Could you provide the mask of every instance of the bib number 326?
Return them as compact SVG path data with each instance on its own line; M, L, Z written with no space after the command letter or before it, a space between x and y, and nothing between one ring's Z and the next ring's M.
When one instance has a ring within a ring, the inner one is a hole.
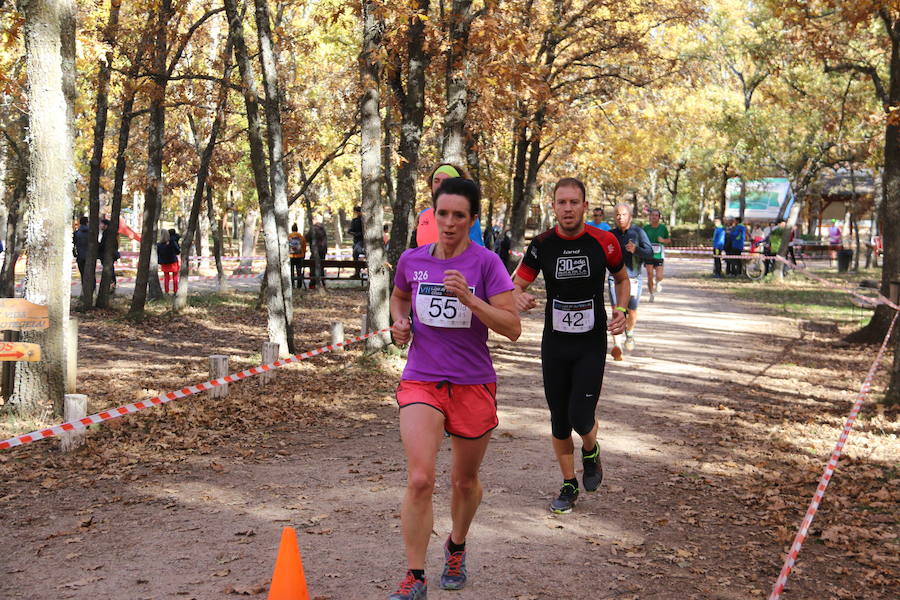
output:
M464 305L441 284L420 283L416 298L416 313L420 322L425 325L446 328L467 328L471 327L472 314L470 309ZM474 294L474 287L469 288Z
M556 331L570 333L585 333L593 330L595 324L594 303L593 299L575 302L565 302L558 300L554 300L552 307L553 329Z

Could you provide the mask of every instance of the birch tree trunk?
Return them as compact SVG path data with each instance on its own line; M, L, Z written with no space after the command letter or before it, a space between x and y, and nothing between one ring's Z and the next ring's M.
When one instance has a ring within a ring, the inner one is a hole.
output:
M145 190L139 259L133 296L129 313L134 315L143 313L147 298L154 299L163 297L159 282L156 258L157 223L159 218L164 188L162 172L164 139L165 133L165 98L168 79L166 62L168 51L168 39L167 35L168 23L172 15L171 0L162 0L158 12L156 35L153 57L153 68L148 139L147 184Z
M362 6L363 51L360 56L359 66L363 92L360 104L361 144L360 150L361 162L361 203L369 282L367 309L367 327L370 332L389 327L390 319L389 306L390 276L385 264L383 236L383 208L381 196L381 162L382 158L381 145L382 137L379 104L379 80L381 71L377 56L383 30L383 23L375 16L373 3L364 0ZM368 338L365 345L369 351L375 351L390 343L389 334Z
M25 16L26 67L28 75L27 88L29 103L29 185L27 199L27 231L26 248L29 257L25 282L25 298L34 303L48 306L50 325L47 330L23 332L22 340L41 345L43 360L36 362L23 362L18 365L11 405L18 414L45 414L50 411L61 414L66 378L67 334L71 291L71 230L69 222L73 204L74 166L70 99L72 90L65 89L74 82L73 63L67 56L74 57L74 24L75 4L70 0L24 0L19 4Z
M282 249L278 247L278 224L269 179L258 108L258 95L255 77L245 41L243 23L237 9L236 0L224 0L235 57L240 73L248 123L248 134L251 164L263 221L267 260L266 271L266 302L268 310L268 333L270 342L278 343L282 353L290 352L293 347L290 331L291 306L286 304L282 286L282 271L279 267ZM286 218L287 210L286 199L282 218ZM291 301L291 296L287 296L287 301ZM288 272L288 290L290 285Z

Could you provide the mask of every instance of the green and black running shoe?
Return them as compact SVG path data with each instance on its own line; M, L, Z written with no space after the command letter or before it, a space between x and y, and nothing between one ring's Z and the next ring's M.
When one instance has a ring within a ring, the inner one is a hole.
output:
M571 512L575 505L579 492L578 488L570 483L566 482L561 488L559 496L551 502L550 507L551 512L558 514L566 514Z
M586 490L591 492L596 490L602 482L603 474L602 466L599 456L599 445L596 444L592 452L586 454L582 448L583 474L583 484Z

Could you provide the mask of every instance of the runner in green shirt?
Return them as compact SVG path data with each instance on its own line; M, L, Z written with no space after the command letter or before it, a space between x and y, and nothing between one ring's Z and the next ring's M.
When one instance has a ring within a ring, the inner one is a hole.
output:
M671 243L668 229L665 224L660 222L661 214L658 209L652 209L650 213L650 223L642 226L649 239L654 252L653 258L645 261L647 273L647 279L649 294L649 302L654 302L656 293L662 292L662 283L664 276L664 245Z

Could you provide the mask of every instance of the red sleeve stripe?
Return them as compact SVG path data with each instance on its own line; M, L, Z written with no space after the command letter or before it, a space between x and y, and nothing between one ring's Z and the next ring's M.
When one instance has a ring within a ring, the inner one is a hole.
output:
M515 273L515 275L531 283L537 278L538 272L532 268L522 262L518 267Z

